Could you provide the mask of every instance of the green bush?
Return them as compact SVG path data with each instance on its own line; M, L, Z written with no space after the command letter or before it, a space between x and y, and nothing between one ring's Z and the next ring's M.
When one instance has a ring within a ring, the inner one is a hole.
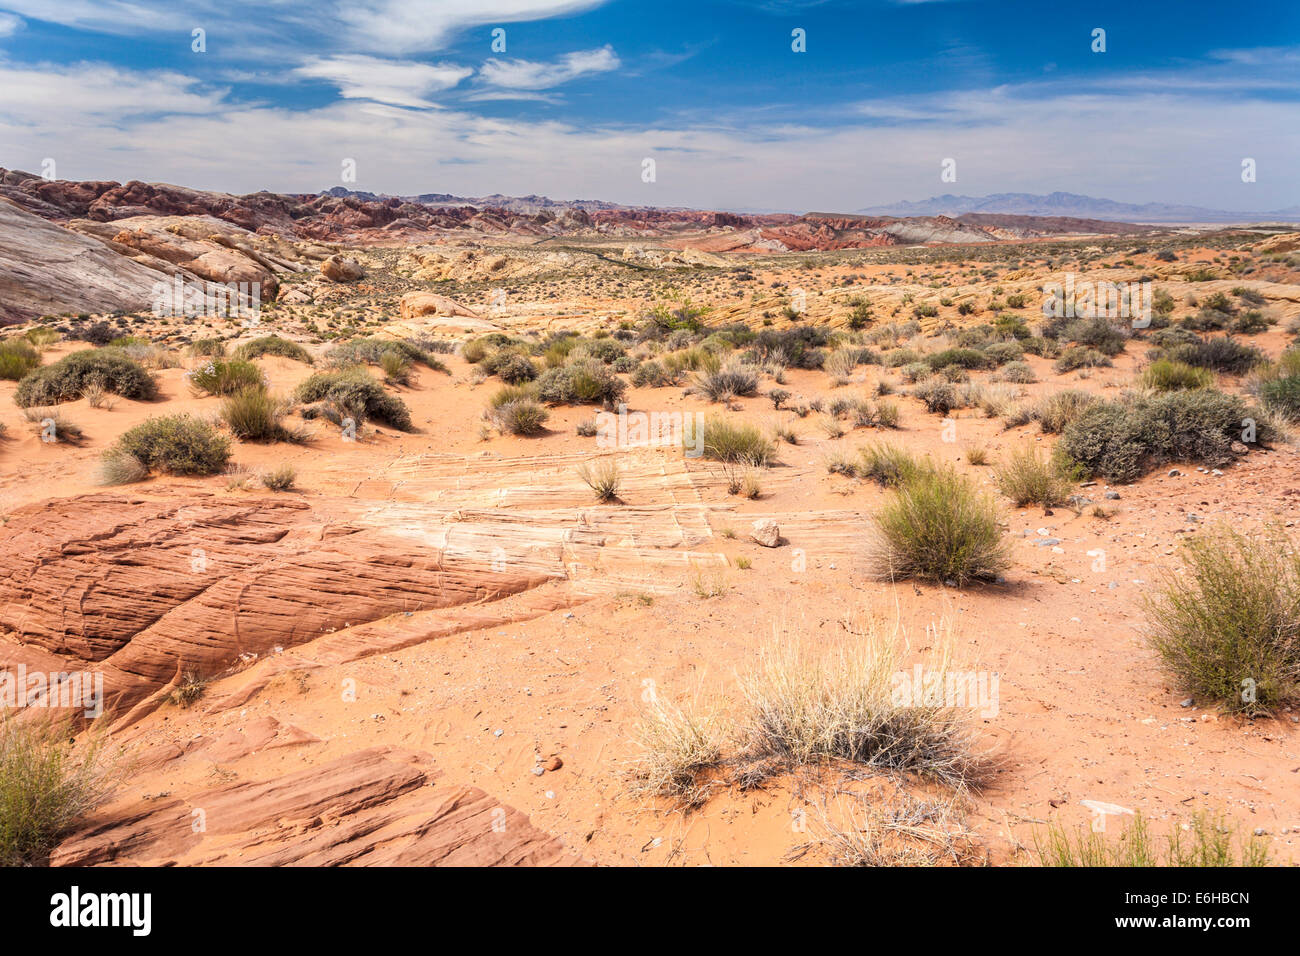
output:
M644 387L659 388L678 384L679 378L677 374L657 361L650 360L643 362L634 369L631 378L632 385L639 388Z
M328 402L342 414L360 421L373 420L383 422L401 431L412 431L413 425L409 409L402 400L385 392L381 384L361 369L355 368L334 372L324 372L311 375L295 389L295 398L303 403Z
M1092 404L1064 429L1059 449L1082 466L1087 474L1122 483L1131 482L1167 461L1192 462L1213 466L1222 465L1232 459L1231 444L1242 439L1245 419L1257 419L1260 415L1239 398L1209 389L1170 392L1155 396ZM1257 439L1268 439L1263 423L1257 423Z
M1030 384L1038 381L1031 366L1023 361L1011 361L1002 367L997 375L1001 380L1015 384Z
M1153 645L1165 666L1193 696L1216 702L1231 711L1252 714L1264 713L1295 697L1300 683L1300 554L1278 529L1253 538L1224 527L1184 540L1185 571L1181 574L1167 574L1159 593L1147 603Z
M383 355L395 351L413 363L418 363L436 371L448 372L446 365L432 354L431 350L423 346L441 344L434 342L417 342L405 339L389 339L370 337L361 337L336 345L325 354L325 363L332 368L343 369L358 365L382 365ZM479 356L473 361L474 365L489 353L488 344L481 339L471 341L479 344L472 351Z
M507 401L490 408L489 418L501 431L516 435L535 435L544 430L545 423L549 417L549 412L535 401L526 398Z
M868 557L877 576L886 579L918 578L961 586L975 579L995 579L1008 567L1009 561L993 500L978 490L972 482L949 467L926 469L904 481L877 516L875 537Z
M152 399L155 394L155 384L149 372L118 349L103 348L73 352L52 364L33 370L20 381L15 396L15 402L21 407L51 405L80 398L85 388L92 383L105 390L129 399Z
M885 443L867 445L860 449L858 463L849 469L854 476L875 481L884 487L898 487L925 471L934 469L933 463L927 458L923 459L900 447Z
M1275 410L1290 420L1300 420L1300 375L1292 375L1265 382L1260 386L1260 398L1266 409Z
M545 371L536 381L537 393L540 400L552 404L602 404L611 408L625 393L627 384L600 361L592 359L581 359L572 363Z
M712 415L701 421L695 416L689 417L683 431L684 446L688 451L699 448L705 458L732 464L743 464L755 466L767 466L776 459L776 446L757 426L747 423L738 423L720 415Z
M1158 391L1169 391L1201 388L1213 385L1215 378L1211 370L1188 365L1184 363L1162 358L1152 363L1144 372L1142 378L1143 384Z
M30 342L24 339L15 338L0 341L0 379L18 381L40 365L40 355Z
M1224 337L1178 345L1169 349L1167 358L1190 365L1232 374L1243 374L1258 365L1265 363L1267 359L1263 352L1252 346L1241 344L1230 338Z
M273 441L286 437L281 422L284 411L283 403L273 397L262 387L250 387L234 393L223 400L220 410L220 417L238 439L253 441Z
M91 736L78 743L71 742L75 729L69 719L27 718L0 715L0 867L46 865L50 851L78 820L91 811L107 796L114 782L114 771L102 747L102 737Z
M188 349L190 355L198 357L224 358L226 354L226 347L222 340L215 338L205 338L193 341Z
M994 477L999 490L1019 507L1031 504L1049 508L1066 501L1075 484L1076 476L1074 468L1060 456L1041 456L1032 445L1024 445L995 468Z
M1002 366L1022 359L1025 353L1023 347L1015 342L995 342L986 346L983 351L988 361L993 365Z
M311 365L313 360L309 352L300 344L274 335L268 335L247 342L237 347L232 356L236 360L247 361L269 354L279 356Z
M965 369L982 369L988 365L989 361L984 353L972 348L950 348L928 356L925 360L931 369L937 371L953 365L959 366Z
M188 414L153 417L125 432L111 453L131 455L148 469L180 475L207 475L216 473L224 468L230 457L230 441L204 420Z
M214 359L187 372L186 376L192 389L200 393L213 396L221 396L228 395L251 388L265 388L265 378L261 369L251 362L243 360L224 360Z
M1100 351L1094 348L1079 345L1069 347L1063 351L1053 366L1058 373L1063 373L1083 368L1105 367L1113 364L1110 358Z

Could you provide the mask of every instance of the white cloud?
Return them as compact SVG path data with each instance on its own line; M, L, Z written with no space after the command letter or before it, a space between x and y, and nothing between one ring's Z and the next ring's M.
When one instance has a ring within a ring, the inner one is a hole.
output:
M338 5L337 15L354 33L354 41L366 48L400 53L442 48L453 34L472 27L544 19L576 13L602 5L606 0L436 0L351 0ZM483 39L484 49L489 50L490 36L485 33Z
M23 20L19 17L0 12L0 37L6 37L13 34L23 26Z
M666 206L851 210L874 204L954 192L976 195L1007 191L1048 192L1059 189L1133 202L1166 201L1260 211L1297 204L1294 166L1300 153L1300 102L1169 92L1143 94L1002 88L870 101L862 108L870 118L831 127L750 120L740 127L680 119L651 128L482 117L463 109L416 110L359 99L339 99L323 107L295 110L272 104L233 105L220 93L206 92L192 79L172 73L134 73L86 63L58 76L48 66L20 68L0 62L0 143L5 143L2 165L35 169L44 157L57 157L64 178L159 180L230 191L312 191L338 184L342 160L356 159L359 176L354 188L399 194L435 191L469 195L537 193ZM1240 183L1240 160L1249 155L1259 163L1259 182ZM957 159L957 184L940 182L941 159ZM656 158L657 182L640 181L644 157Z
M588 74L611 71L620 67L620 60L609 45L598 49L568 53L551 63L515 59L511 60L490 59L481 67L480 75L484 82L493 87L512 90L542 90L554 87Z
M392 61L364 55L342 55L312 58L293 71L299 76L326 80L338 86L341 96L346 99L368 99L399 106L426 108L435 105L426 98L428 94L453 88L473 73L473 69L453 64L429 64L407 61Z

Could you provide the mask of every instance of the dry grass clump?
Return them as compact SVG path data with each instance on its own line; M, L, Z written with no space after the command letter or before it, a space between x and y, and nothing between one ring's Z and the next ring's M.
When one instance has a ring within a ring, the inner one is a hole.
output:
M1014 451L995 468L994 477L999 490L1019 507L1034 504L1047 508L1063 503L1069 496L1077 479L1076 470L1060 456L1041 456L1033 445L1027 444Z
M75 822L99 805L111 790L115 777L114 759L103 747L103 738L89 733L80 742L72 742L73 726L70 718L39 720L0 715L0 866L45 865L50 851Z
M593 464L584 462L577 470L579 477L590 487L598 501L607 503L617 501L621 484L621 478L616 461L608 459Z
M898 692L898 674L904 673L907 639L897 621L891 629L873 620L863 626L851 625L845 638L832 646L777 639L764 648L756 664L741 676L739 701L733 714L717 704L701 708L698 693L689 707L657 700L645 709L635 737L642 751L632 778L637 793L671 798L680 805L697 807L720 782L726 765L735 767L734 781L754 782L775 772L841 762L889 773L910 773L961 792L982 787L994 762L977 748L978 733L970 713L946 700L916 700ZM946 629L939 627L930 633L932 646L921 666L927 677L943 687L949 681L951 640Z
M1229 711L1250 715L1265 713L1300 693L1300 552L1278 527L1253 537L1219 526L1184 542L1184 571L1180 574L1167 573L1157 593L1146 604L1152 644L1165 666L1193 696L1219 704Z
M296 471L289 463L267 472L262 473L259 477L264 487L271 491L280 492L292 490L296 480Z
M759 467L771 465L776 460L776 445L757 425L733 421L723 415L710 415L701 421L693 416L683 426L683 444L686 449L700 448L704 458L715 461ZM697 429L703 434L697 435Z
M1238 838L1238 828L1222 817L1206 813L1195 814L1188 825L1173 827L1163 844L1153 835L1145 818L1138 812L1113 842L1106 834L1094 832L1087 826L1072 831L1054 823L1042 834L1035 832L1034 841L1040 865L1054 867L1254 867L1270 865L1267 839L1255 836Z
M963 823L955 799L925 799L902 793L889 803L879 804L856 793L848 793L837 800L833 810L820 809L818 824L821 833L809 846L821 846L828 854L833 865L844 866L885 867L908 866L979 865L981 852L974 835ZM801 854L805 847L798 847L793 853Z
M877 577L887 580L918 578L960 587L973 580L995 579L1010 565L995 506L990 497L977 489L971 480L949 467L927 468L904 480L878 514L867 557Z
M107 450L102 457L95 474L95 483L104 486L113 486L140 482L149 478L149 468L135 456L119 448L114 447Z

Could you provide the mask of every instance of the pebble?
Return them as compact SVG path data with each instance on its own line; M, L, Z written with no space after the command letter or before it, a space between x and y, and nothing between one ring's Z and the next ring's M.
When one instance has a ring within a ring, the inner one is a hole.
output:
M1061 544L1061 539L1055 538L1042 538L1035 542L1036 545L1041 547L1054 546Z
M1168 473L1168 477L1178 477L1182 475L1181 471L1177 469L1170 469Z
M1189 697L1180 702L1180 706L1184 708L1189 708L1194 706L1194 699Z
M1112 490L1109 490L1104 493L1104 497L1108 500L1119 500L1121 496L1119 493Z

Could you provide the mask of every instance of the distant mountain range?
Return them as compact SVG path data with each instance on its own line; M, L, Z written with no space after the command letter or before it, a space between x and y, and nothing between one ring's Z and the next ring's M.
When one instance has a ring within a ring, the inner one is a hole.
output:
M942 215L953 217L969 213L985 213L1030 216L1063 217L1146 223L1299 221L1300 207L1264 212L1234 212L1187 205L1157 203L1133 204L1063 192L1054 192L1047 195L1020 193L1002 193L981 197L944 195L917 202L904 201L856 210L863 215L909 217Z
M544 210L558 212L568 209L579 209L589 213L606 210L623 210L637 208L599 200L554 200L546 196L532 195L518 197L496 194L480 197L463 197L442 193L428 193L415 195L393 196L335 186L318 194L339 197L349 197L368 202L382 202L392 198L434 207L449 207L472 206L480 208L497 208L520 214L534 215Z

